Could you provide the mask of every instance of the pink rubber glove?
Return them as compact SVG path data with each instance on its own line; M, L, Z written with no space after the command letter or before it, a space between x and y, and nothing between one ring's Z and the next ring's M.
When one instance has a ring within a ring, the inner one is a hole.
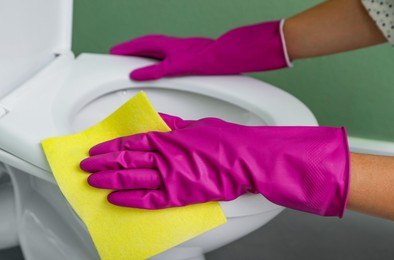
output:
M82 161L80 166L83 170L94 173L89 176L88 182L92 187L117 190L108 195L108 200L115 205L148 209L158 209L212 201L225 201L232 200L245 193L260 193L274 203L294 209L321 215L342 217L346 205L349 183L349 154L345 129L328 127L273 127L269 126L255 127L238 125L213 118L207 118L195 121L187 121L167 115L161 115L173 130L167 133L159 132L152 132L119 138L99 144L91 148L90 157Z
M163 60L158 64L142 68L132 71L130 77L135 80L150 80L168 76L191 75L204 75L237 74L247 72L265 71L287 67L291 65L287 56L282 30L284 20L280 21L274 21L237 28L228 32L216 40L205 38L178 38L161 35L149 35L125 42L112 47L110 51L111 54L147 57Z

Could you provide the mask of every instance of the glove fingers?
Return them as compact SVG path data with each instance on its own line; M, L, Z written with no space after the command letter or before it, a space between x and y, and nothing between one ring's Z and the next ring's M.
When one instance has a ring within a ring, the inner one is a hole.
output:
M131 79L139 81L149 80L153 80L161 78L167 75L167 74L164 69L163 63L159 63L159 64L152 65L137 69L133 70L129 75Z
M92 174L88 177L88 181L89 185L97 188L122 190L127 189L157 189L162 185L160 176L156 170L152 169L126 169L124 170L112 170L99 172Z
M161 190L128 190L126 191L116 191L109 194L107 198L110 203L120 206L124 207L128 207L146 209L159 209L166 208L170 206L166 198L165 193Z
M175 130L183 128L190 124L192 122L194 122L194 120L183 120L183 119L179 117L166 114L162 113L159 113L159 114L165 123L173 130Z
M89 155L92 156L109 153L121 151L126 150L132 150L149 151L154 149L154 148L150 141L147 133L141 133L143 134L138 134L127 136L116 138L96 145L92 147L89 151Z
M133 56L148 57L152 58L161 59L165 58L166 54L165 47L165 43L168 37L157 35L148 35L115 45L110 50L110 54L119 55L126 55Z
M81 161L80 166L81 169L87 172L96 172L110 170L124 169L155 168L156 166L156 154L151 152L133 151L122 151L118 152L110 153L100 155L92 156Z

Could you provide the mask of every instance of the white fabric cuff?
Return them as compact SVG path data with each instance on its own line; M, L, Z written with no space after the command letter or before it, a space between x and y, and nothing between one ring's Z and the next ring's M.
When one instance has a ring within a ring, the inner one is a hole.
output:
M291 68L294 66L292 62L291 62L289 57L288 54L285 40L283 31L283 27L284 25L285 19L282 19L280 22L280 32L282 43L283 48L283 52L285 56L286 62L288 67Z

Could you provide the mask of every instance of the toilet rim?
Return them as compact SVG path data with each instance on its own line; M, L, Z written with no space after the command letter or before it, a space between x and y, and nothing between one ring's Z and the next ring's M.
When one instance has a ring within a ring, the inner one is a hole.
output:
M147 89L151 90L158 89L165 89L192 93L209 97L230 103L251 112L259 117L269 125L288 125L293 123L314 125L316 121L312 113L299 100L287 93L264 82L249 77L237 75L229 76L191 76L171 78L163 78L159 80L142 82L132 81L128 76L130 71L138 67L150 65L156 62L148 59L132 57L126 57L91 54L85 54L77 59L71 71L68 79L53 99L53 120L57 128L64 130L69 134L73 132L72 121L82 108L97 99L107 94L127 89ZM260 195L247 194L231 202L220 202L227 217L240 217L274 211L282 211L282 207L272 204ZM286 106L285 110L282 101ZM289 112L294 112L293 116Z

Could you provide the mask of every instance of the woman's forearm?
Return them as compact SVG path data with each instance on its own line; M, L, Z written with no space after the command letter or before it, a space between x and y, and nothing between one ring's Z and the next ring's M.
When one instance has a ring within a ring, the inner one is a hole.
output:
M394 157L351 153L351 174L349 197L347 207L347 209L356 211L389 219L394 220Z
M322 3L308 10L287 19L284 25L284 35L289 56L292 60L331 54L352 50L374 45L387 41L359 0L330 0Z

